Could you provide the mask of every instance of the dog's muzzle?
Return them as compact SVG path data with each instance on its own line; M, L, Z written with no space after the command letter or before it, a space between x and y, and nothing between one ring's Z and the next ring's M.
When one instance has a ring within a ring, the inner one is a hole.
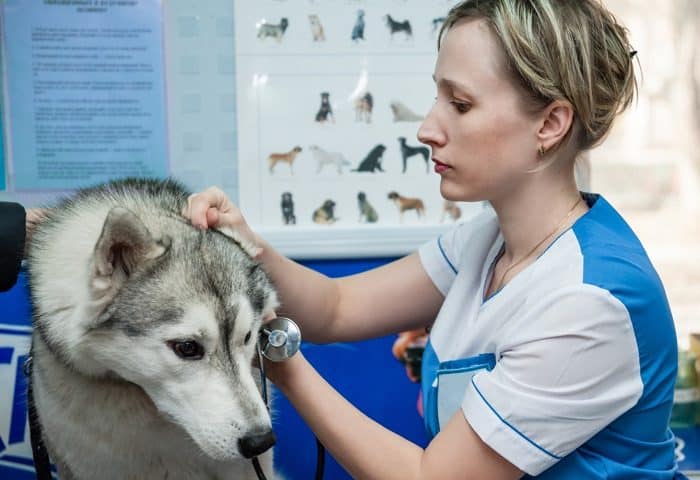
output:
M269 429L261 432L254 432L238 440L238 445L241 455L249 459L260 455L271 448L275 444L276 440L273 430Z

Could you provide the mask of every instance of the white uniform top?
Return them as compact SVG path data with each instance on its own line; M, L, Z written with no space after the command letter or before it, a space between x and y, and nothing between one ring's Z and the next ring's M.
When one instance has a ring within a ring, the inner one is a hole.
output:
M446 299L433 326L423 360L422 384L426 428L434 436L460 408L473 429L491 448L529 475L556 479L581 478L673 478L676 473L672 434L668 428L677 364L677 345L672 318L661 282L636 236L615 210L601 196L583 194L591 209L553 242L546 251L487 300L482 298L494 264L504 245L495 214L489 210L420 248L423 267Z

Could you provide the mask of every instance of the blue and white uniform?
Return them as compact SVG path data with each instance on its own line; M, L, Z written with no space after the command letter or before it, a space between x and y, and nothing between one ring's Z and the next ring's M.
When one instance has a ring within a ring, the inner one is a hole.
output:
M422 386L426 427L434 436L459 409L480 438L498 453L530 476L546 479L671 479L677 475L673 436L668 427L677 367L677 342L670 309L661 281L633 231L605 199L597 195L583 194L591 209L563 233L531 264L485 301L483 295L504 242L494 212L487 211L419 249L422 265L446 299L433 326L423 360Z

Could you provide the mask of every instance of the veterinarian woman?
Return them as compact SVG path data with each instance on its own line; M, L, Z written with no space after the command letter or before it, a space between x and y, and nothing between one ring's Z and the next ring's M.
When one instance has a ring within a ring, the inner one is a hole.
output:
M26 236L30 234L34 226L42 217L41 210L35 209L26 210L19 204L8 202L0 202L0 291L7 291L14 285L17 279L24 254Z
M237 208L216 188L190 197L188 214L195 226L231 226L258 248L258 256L279 289L284 314L300 322L304 337L314 343L359 340L432 325L423 363L423 399L427 426L433 438L424 450L368 419L332 389L300 354L287 362L267 365L268 376L287 396L325 446L353 477L380 479L515 479L526 475L549 479L680 479L674 458L674 439L668 427L676 370L676 336L664 289L636 236L603 196L579 192L574 181L574 158L604 140L616 115L632 102L636 84L633 70L634 54L625 30L597 0L469 0L451 10L442 30L434 76L437 92L435 103L418 132L419 140L430 146L442 196L454 201L489 201L493 209L420 248L419 252L369 272L334 281L295 264L251 232Z

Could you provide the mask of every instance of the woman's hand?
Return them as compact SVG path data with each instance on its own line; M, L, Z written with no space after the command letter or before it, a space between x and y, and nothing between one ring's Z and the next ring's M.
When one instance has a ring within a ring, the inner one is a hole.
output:
M210 187L204 191L190 195L187 200L187 204L182 213L195 227L203 229L215 228L235 239L247 252L252 258L259 258L262 253L262 249L259 245L260 241L256 235L251 230L237 206L232 203L223 191L216 187Z
M44 220L49 210L38 208L32 208L26 209L25 232L25 247L24 254L25 258L26 258L31 239L36 227L40 222Z

